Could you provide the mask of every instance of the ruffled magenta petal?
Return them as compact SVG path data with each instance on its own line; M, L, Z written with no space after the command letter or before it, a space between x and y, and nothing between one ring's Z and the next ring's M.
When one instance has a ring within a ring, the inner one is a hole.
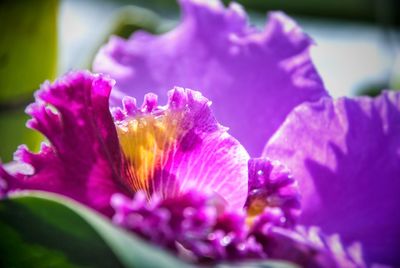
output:
M43 144L39 153L32 153L24 146L20 146L15 155L15 160L31 165L34 169L33 174L27 175L22 173L10 174L1 167L0 175L5 181L7 191L30 189L49 191L69 196L102 212L108 214L112 212L109 204L110 196L116 192L126 192L120 186L121 155L116 130L109 109L108 101L113 82L105 77L84 72L76 72L69 74L52 84L46 82L36 94L36 102L27 107L26 112L33 117L28 121L27 126L44 134L51 145Z
M249 157L247 152L241 144L227 133L225 128L218 124L210 109L211 102L199 92L181 88L176 88L168 92L169 100L166 106L157 106L157 96L152 93L145 95L143 104L140 108L136 106L136 100L129 98L123 98L123 109L117 109L114 113L119 138L124 157L127 184L133 191L144 190L149 198L153 192L165 198L179 195L193 188L201 191L218 193L230 206L241 209L245 203L248 189L248 171L247 164Z
M119 194L113 195L112 204L116 211L113 219L114 223L135 233L157 245L168 249L188 261L209 265L223 261L263 260L268 259L289 261L305 267L365 268L360 245L356 243L348 248L343 246L338 235L326 236L316 227L306 228L299 226L292 228L284 228L280 220L284 213L278 208L268 208L256 218L252 225L247 225L245 212L238 210L233 211L221 209L221 204L216 196L192 190L180 196L162 200L155 198L148 202L143 192L138 192L132 200Z
M180 0L184 17L179 26L164 35L156 36L143 32L136 32L128 41L114 36L99 52L93 64L94 71L110 74L117 82L113 97L120 98L124 95L140 97L150 89L162 97L168 89L178 86L201 90L203 94L213 100L213 111L220 122L230 128L230 133L238 139L252 155L258 155L268 139L282 123L286 116L295 106L306 101L315 101L327 94L310 58L309 51L312 42L290 18L279 12L270 12L265 28L261 31L249 25L245 12L240 5L233 3L226 9L220 1L208 1Z
M299 182L303 199L302 204L303 212L301 223L319 225L324 232L338 232L345 242L360 241L365 249L367 261L396 265L400 265L400 256L398 252L400 245L400 218L398 214L398 207L400 203L400 93L386 92L377 98L361 97L353 99L342 98L334 101L326 99L314 104L304 104L294 110L277 133L272 138L266 146L264 155L281 161L289 167Z

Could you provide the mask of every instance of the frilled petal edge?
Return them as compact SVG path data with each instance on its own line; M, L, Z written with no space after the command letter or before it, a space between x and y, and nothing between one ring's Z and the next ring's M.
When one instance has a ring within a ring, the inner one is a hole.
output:
M246 216L242 211L222 210L219 198L193 190L183 195L163 200L153 198L152 202L147 202L144 193L138 192L132 200L117 194L112 197L112 204L116 211L113 220L115 224L134 232L153 243L170 250L177 254L182 258L194 263L210 264L220 261L237 261L249 259L273 259L286 260L298 264L302 267L338 267L361 268L365 267L360 245L355 244L348 248L343 246L338 235L326 236L316 227L307 228L300 226L293 228L284 228L280 220L284 213L278 208L268 208L254 220L253 225L249 226L246 222Z
M249 220L256 217L266 209L271 208L279 208L283 213L282 217L279 219L284 226L288 227L292 226L296 223L301 211L300 194L297 182L288 168L278 161L273 161L267 158L253 158L248 161L249 177L248 195L246 202L246 208Z
M33 117L27 122L27 126L40 132L47 138L50 144L43 144L39 153L30 152L25 146L20 146L15 154L15 160L33 167L32 175L18 172L11 174L6 171L3 166L0 166L0 175L3 179L4 191L9 192L16 190L31 189L48 191L62 194L75 199L110 216L112 210L109 203L111 195L116 192L127 193L120 182L121 158L116 130L110 113L108 100L113 81L101 75L96 75L83 71L69 73L52 84L46 81L35 95L36 102L27 107L26 112Z

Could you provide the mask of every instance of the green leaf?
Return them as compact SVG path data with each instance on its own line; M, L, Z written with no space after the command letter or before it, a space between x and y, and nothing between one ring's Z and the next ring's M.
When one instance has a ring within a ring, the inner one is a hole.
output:
M93 211L69 199L53 194L38 192L31 192L0 201L0 256L0 267L178 267L188 267L185 263L179 261L167 253L116 227L107 219Z
M31 97L33 91L46 79L53 79L56 72L57 40L57 24L58 0L45 0L37 1L33 0L17 1L0 1L0 30L1 34L0 43L0 105L14 103L19 104L22 99L26 99Z

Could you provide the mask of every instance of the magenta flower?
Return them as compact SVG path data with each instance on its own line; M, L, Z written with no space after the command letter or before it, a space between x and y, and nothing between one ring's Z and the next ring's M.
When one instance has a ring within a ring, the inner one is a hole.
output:
M303 212L299 222L306 225L318 225L327 233L338 232L347 244L354 241L361 241L368 263L376 262L400 266L400 256L397 252L400 247L400 219L397 215L397 205L400 201L399 175L400 171L400 108L399 93L384 93L376 98L361 98L332 100L328 95L310 59L309 50L312 40L306 36L294 22L281 13L271 12L265 28L261 31L248 25L246 14L239 5L232 3L227 9L218 1L181 0L183 15L182 21L175 29L159 37L139 31L126 40L114 36L100 51L94 63L94 70L108 73L118 81L112 99L117 99L124 95L142 96L149 88L160 93L175 85L201 89L204 94L214 101L213 111L223 124L230 127L230 133L237 138L254 157L267 144L261 156L279 160L290 168L299 183L302 200Z

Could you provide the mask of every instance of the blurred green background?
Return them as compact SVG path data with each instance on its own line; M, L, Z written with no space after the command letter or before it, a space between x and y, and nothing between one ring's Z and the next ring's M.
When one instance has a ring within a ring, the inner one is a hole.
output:
M98 48L105 42L112 33L126 37L139 28L155 33L162 33L173 27L179 21L179 8L174 0L63 0L32 0L0 1L0 27L2 35L0 41L0 156L3 162L11 161L13 152L19 144L27 144L33 150L37 150L41 136L25 128L25 123L28 118L24 113L25 106L33 100L33 92L47 79L52 80L71 69L88 68ZM266 11L271 10L282 10L295 18L307 33L316 41L317 45L312 51L314 61L328 89L333 96L377 95L382 88L400 88L400 33L398 27L400 23L400 0L339 0L335 1L313 0L243 0L239 2L248 10L252 23L259 27L263 27Z

